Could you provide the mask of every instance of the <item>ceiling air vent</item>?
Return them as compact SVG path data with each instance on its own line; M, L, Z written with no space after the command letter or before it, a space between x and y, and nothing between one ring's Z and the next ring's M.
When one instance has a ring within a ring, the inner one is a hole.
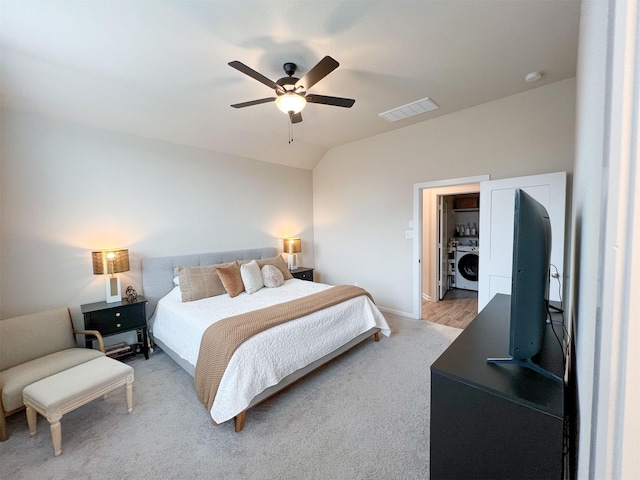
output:
M438 108L438 105L428 97L405 105L379 114L379 116L390 122L394 122L427 112Z

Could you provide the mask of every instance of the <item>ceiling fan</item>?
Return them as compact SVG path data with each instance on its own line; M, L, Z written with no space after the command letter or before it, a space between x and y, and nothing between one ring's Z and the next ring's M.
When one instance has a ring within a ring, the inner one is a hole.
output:
M284 63L283 68L287 76L279 79L275 82L242 63L238 61L229 62L230 66L275 90L276 96L230 105L235 108L241 108L274 101L279 109L284 113L288 114L292 124L302 122L301 112L307 103L314 103L349 108L355 103L354 99L312 94L306 94L309 89L339 66L338 62L330 56L326 56L308 72L301 78L293 77L298 67L295 63Z

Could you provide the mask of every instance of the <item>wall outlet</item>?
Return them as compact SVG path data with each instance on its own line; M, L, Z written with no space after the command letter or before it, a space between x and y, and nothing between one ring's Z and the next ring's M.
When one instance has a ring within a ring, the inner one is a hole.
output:
M411 239L414 238L414 231L412 230L408 230L404 232L407 239Z

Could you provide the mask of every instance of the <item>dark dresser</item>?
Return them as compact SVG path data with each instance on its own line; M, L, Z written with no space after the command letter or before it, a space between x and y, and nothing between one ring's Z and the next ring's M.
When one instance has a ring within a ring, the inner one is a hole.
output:
M431 367L430 479L478 479L501 478L536 479L559 479L563 478L564 412L564 385L530 370L513 365L487 364L487 357L508 357L509 335L510 296L498 294L492 300ZM563 377L563 356L561 346L548 323L543 348L536 360L543 368ZM562 326L556 325L559 337Z

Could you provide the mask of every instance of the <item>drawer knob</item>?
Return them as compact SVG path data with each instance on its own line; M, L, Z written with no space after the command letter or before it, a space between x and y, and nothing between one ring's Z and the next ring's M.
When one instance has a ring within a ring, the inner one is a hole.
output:
M119 323L117 323L116 326L116 327L120 328L118 327L121 327L121 324Z
M118 317L120 317L121 313L120 315L120 312L116 312L115 316Z

